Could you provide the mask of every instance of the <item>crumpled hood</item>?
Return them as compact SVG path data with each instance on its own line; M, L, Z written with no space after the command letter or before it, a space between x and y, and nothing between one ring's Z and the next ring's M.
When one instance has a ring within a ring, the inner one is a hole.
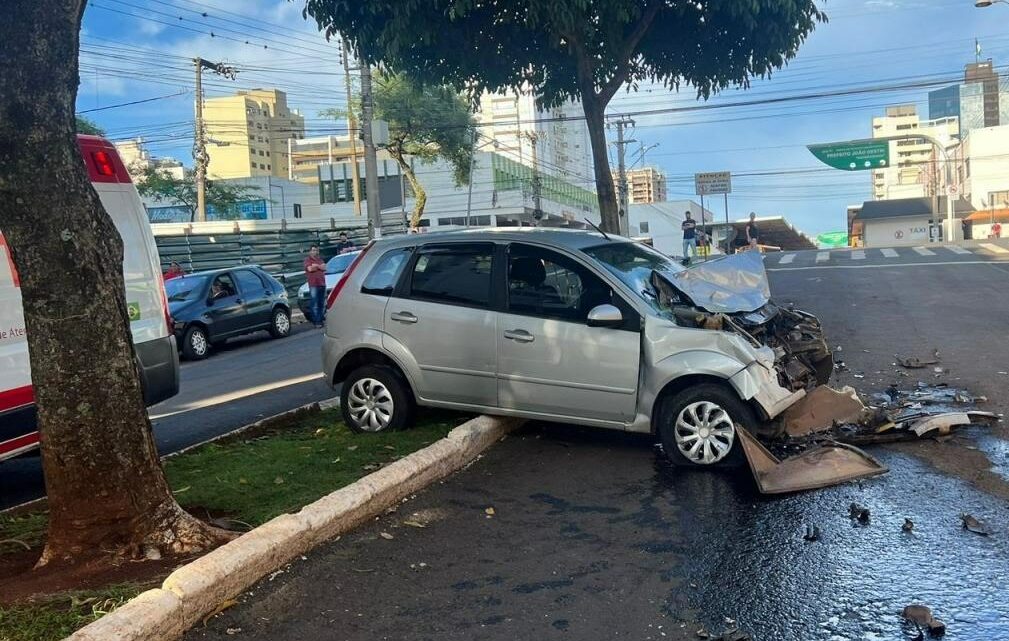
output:
M764 307L770 301L770 290L762 255L756 251L746 251L736 254L703 262L679 272L655 271L659 276L690 299L693 305L711 313L730 313L751 312Z

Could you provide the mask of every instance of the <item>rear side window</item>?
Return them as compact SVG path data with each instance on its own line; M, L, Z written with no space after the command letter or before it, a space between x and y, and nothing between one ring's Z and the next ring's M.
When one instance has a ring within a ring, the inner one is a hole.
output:
M249 270L239 270L234 273L241 291L247 295L253 294L268 288L259 275Z
M392 295L393 291L403 269L411 253L410 249L401 249L387 252L378 261L363 283L361 291L366 294L388 296Z
M437 302L478 307L486 307L490 305L492 284L491 273L495 246L490 243L435 246L423 249L414 264L412 272L409 293L410 297Z

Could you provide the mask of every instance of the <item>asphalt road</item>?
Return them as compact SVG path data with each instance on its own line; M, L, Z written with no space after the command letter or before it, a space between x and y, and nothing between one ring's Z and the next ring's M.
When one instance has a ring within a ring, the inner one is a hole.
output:
M309 403L332 398L336 393L323 382L320 353L321 333L306 323L294 325L292 334L283 340L272 340L265 331L229 341L205 361L182 363L180 394L149 409L159 452L167 454L266 417ZM0 510L44 496L44 487L40 459L35 455L0 463Z
M188 634L187 639L329 639L336 632L344 639L695 639L698 628L720 633L731 618L756 641L902 640L915 637L898 615L905 604L924 603L948 624L947 640L1009 639L1009 578L1009 507L1005 502L896 449L870 449L892 470L887 475L853 484L777 498L757 496L747 472L685 472L668 467L648 438L560 426L534 425L491 449L480 461L355 533L320 548L244 596L242 603ZM991 397L986 409L1004 412L1009 352L1003 329L1009 308L1006 286L1009 264L983 249L968 253L867 253L832 252L817 264L817 252L800 252L782 266L780 255L768 258L774 297L821 315L832 344L851 369L836 380L872 393L893 382L912 387L918 379L949 382ZM893 365L893 355L927 355L937 347L947 372L937 380L929 369L902 376ZM985 538L963 530L958 516L966 511L988 523L994 534ZM955 458L974 445L959 439L946 443L922 442L919 447L940 449ZM863 527L847 517L851 501L869 507L872 521ZM989 452L1006 474L1004 440ZM820 527L820 541L803 541L807 526ZM912 534L900 531L906 517L915 523ZM405 521L430 521L421 529Z

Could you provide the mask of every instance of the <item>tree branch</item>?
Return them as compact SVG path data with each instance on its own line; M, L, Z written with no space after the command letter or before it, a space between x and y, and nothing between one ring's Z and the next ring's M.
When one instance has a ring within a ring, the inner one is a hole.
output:
M662 5L662 1L657 1L648 6L644 14L626 40L618 55L618 61L617 72L607 82L603 84L599 92L600 98L606 105L616 92L629 76L631 61L640 42L649 31Z

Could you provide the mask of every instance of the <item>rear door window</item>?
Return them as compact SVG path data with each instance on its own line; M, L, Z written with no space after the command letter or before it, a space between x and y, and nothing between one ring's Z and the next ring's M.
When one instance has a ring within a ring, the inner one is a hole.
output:
M255 273L250 270L239 270L234 273L240 289L245 296L254 296L262 294L266 288L266 286L262 279Z
M476 307L488 307L491 301L492 289L492 271L494 248L493 243L472 243L423 247L413 265L409 287L409 297L429 301Z
M392 295L404 267L411 254L410 248L389 251L380 258L365 280L362 286L362 293L375 295L388 296Z

